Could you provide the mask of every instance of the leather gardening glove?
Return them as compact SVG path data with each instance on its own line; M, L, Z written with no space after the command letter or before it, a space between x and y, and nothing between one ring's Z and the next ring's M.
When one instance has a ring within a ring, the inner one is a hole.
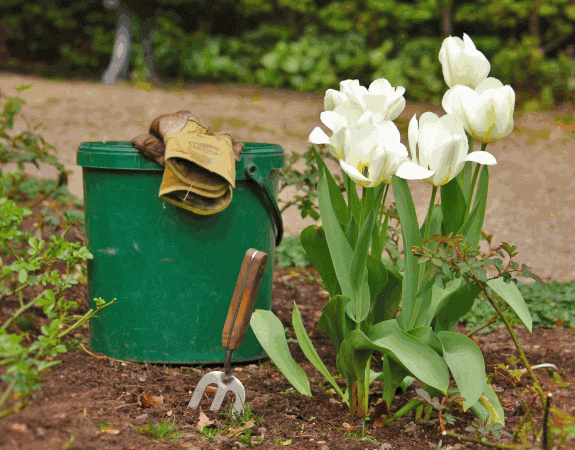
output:
M179 111L178 113L159 116L151 124L148 135L142 135L132 139L132 145L147 159L154 161L165 168L164 175L160 189L160 198L171 203L199 214L213 214L223 210L231 202L232 190L235 185L235 162L239 157L244 143L233 142L231 136L225 135L214 136L188 111Z
M162 167L165 167L165 161L164 157L165 151L165 146L163 136L172 131L179 131L184 127L188 120L193 120L197 123L203 126L201 122L188 111L180 111L176 113L161 115L152 122L148 134L139 135L131 140L132 146L138 150L145 159L155 162ZM235 160L239 162L244 143L234 141L232 145Z

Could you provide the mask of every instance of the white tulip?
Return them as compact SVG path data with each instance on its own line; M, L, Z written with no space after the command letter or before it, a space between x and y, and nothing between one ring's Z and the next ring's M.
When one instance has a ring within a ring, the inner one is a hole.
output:
M496 164L495 158L489 153L485 151L479 151L468 153L469 145L464 129L460 121L453 115L447 114L440 118L435 113L427 112L422 114L418 123L415 114L411 119L408 129L408 137L410 150L413 162L435 173L425 180L434 186L440 186L446 184L459 174L467 160L488 165Z
M338 91L331 89L327 89L324 99L324 105L325 111L333 111L339 114L347 117L352 116L357 120L366 112L370 112L376 122L389 120L393 120L398 117L405 107L405 100L403 96L405 92L405 88L401 87L394 88L385 78L375 80L371 83L368 89L360 85L358 80L345 80L340 83L340 90Z
M474 90L465 86L454 86L446 92L442 100L442 106L446 112L456 115L463 124L466 131L474 138L483 143L490 143L498 140L510 134L513 129L514 123L513 117L515 105L515 93L509 85L504 86L500 81L494 78L487 78Z
M458 37L448 37L443 42L439 54L439 59L442 65L442 69L445 81L450 88L456 85L463 85L472 88L476 87L487 77L491 67L489 62L482 52L478 51L470 37L465 33L462 39Z
M346 172L355 183L363 187L375 187L382 183L391 183L394 174L406 179L425 179L434 173L421 167L409 160L407 150L400 140L399 130L391 121L379 122L374 122L372 116L366 115L364 119L350 129L344 140L343 156L340 160L341 169Z
M405 108L406 102L403 96L405 92L405 88L400 86L393 88L389 81L383 78L371 82L367 93L362 97L365 105L365 109L371 113L376 121L395 120Z
M324 109L327 111L333 111L340 105L345 102L350 102L355 103L359 109L363 109L362 97L368 92L366 88L360 85L359 80L344 80L340 82L340 90L328 89L326 92L324 99Z

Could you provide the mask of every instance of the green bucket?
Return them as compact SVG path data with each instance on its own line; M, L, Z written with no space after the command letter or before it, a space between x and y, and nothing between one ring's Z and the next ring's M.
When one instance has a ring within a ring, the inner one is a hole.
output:
M158 195L164 169L146 160L127 142L82 142L77 153L77 164L83 167L83 180L87 245L94 258L88 262L88 282L89 298L118 299L115 304L99 313L90 323L90 341L93 350L117 359L161 363L207 363L224 361L225 351L221 343L221 334L244 254L251 247L268 253L269 259L256 302L256 308L269 310L271 305L274 253L283 233L283 227L276 201L279 170L284 166L283 148L273 144L245 143L240 162L236 162L236 183L231 204L223 211L215 215L200 216L162 201ZM250 329L240 349L233 353L233 361L251 361L265 357L265 353Z

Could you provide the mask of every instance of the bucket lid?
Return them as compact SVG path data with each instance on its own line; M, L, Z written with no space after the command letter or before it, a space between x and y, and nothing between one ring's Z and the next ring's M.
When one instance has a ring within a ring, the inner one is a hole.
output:
M155 163L147 160L141 156L137 149L133 148L129 141L95 141L81 143L77 155L77 165L84 167L123 170L163 171L163 169ZM280 169L284 166L284 153L282 148L277 144L245 142L240 161L236 162L236 180L245 180L244 167L252 163L257 165L259 170L264 174L268 174L271 170Z

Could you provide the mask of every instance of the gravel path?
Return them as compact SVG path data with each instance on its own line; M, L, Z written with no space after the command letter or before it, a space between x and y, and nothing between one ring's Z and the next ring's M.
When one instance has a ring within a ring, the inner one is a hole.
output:
M85 141L127 140L146 131L151 121L160 114L188 108L216 131L227 132L244 141L278 143L287 153L304 151L308 148L307 135L319 122L319 114L323 109L323 96L314 94L304 94L260 88L206 85L177 90L163 89L146 90L124 84L106 86L93 82L75 81L69 82L49 80L0 72L0 90L14 96L14 87L23 83L32 84L34 88L22 94L27 103L23 111L25 117L57 150L61 160L72 172L69 189L76 195L82 197L81 169L75 165L75 156L79 143ZM575 128L573 107L562 107L550 111L516 114L516 128L510 136L488 147L489 151L496 156L499 164L490 170L491 183L484 230L493 235L494 243L505 241L516 245L519 252L517 260L526 263L545 280L575 281ZM296 235L311 222L300 218L296 208L284 212L286 235ZM411 116L430 110L442 115L441 108L410 102L400 117L399 125L404 131ZM427 183L412 183L414 198L421 218L429 200L430 190ZM44 169L40 175L50 175Z

